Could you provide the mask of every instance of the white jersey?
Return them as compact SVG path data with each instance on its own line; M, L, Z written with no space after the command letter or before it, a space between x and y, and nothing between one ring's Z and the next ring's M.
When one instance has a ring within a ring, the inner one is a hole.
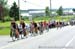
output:
M18 27L19 31L23 31L22 26L21 24L18 24Z
M26 25L25 29L28 31L30 31L30 25L28 24L24 24Z

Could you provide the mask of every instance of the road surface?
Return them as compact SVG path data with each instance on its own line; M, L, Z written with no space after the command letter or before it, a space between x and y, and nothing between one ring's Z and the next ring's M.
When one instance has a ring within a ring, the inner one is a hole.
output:
M39 35L34 37L29 37L25 39L20 40L13 42L11 42L11 38L7 36L3 37L5 36L1 36L0 39L0 49L75 49L75 26L67 26L60 29L59 27L59 29L55 28L54 29L50 29L49 32L44 32L44 34L43 35ZM2 39L2 40L1 41L1 39Z

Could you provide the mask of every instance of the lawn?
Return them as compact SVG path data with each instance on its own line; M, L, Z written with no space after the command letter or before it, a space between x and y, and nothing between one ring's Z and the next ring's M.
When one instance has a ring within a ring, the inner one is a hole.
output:
M63 17L58 16L56 17L51 18L49 17L39 17L32 19L37 22L46 20L47 21L54 19L54 20L58 21L62 21L62 20L66 21L70 21L68 20L74 17L73 16ZM9 35L10 31L10 21L8 22L3 22L5 23L0 22L0 27L3 27L1 28L0 29L0 35ZM28 19L27 21L24 22L29 23ZM16 22L19 23L19 21Z
M9 27L7 28L0 29L0 35L9 35L10 31L10 28Z

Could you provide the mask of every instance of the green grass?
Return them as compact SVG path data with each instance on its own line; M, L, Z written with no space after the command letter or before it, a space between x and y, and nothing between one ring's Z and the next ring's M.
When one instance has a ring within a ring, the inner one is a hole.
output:
M0 29L0 35L9 35L10 31L10 28L2 28L4 29Z
M10 26L10 22L0 22L0 26L5 27L9 27Z
M57 21L63 21L61 20L68 21L72 18L75 18L72 16L63 17L59 16L55 17L52 18L44 16L46 17L44 17L40 16L42 17L37 17L33 19L33 20L37 22L46 20L47 21L54 19ZM10 21L8 22L3 22L5 23L0 22L0 27L5 27L1 29L0 30L0 35L9 35L10 31ZM29 23L31 21L25 20L26 23ZM19 21L16 22L19 23Z

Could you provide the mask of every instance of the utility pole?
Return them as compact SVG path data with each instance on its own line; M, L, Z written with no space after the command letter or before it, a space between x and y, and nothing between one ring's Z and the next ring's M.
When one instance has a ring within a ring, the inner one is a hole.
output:
M51 0L50 1L50 17L52 13L51 7L52 9L52 5Z
M19 20L21 20L20 9L20 0L18 0L18 4L19 12Z

